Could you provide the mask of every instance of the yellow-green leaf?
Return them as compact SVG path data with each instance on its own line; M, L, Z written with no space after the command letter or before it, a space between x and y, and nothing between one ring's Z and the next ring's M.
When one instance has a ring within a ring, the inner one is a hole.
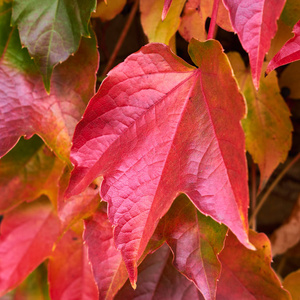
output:
M252 82L250 70L246 68L239 53L229 53L229 57L236 77L238 81L241 91L246 99L248 110L246 119L243 120L242 123L246 138L246 148L253 158L254 162L258 164L261 174L260 187L263 187L272 173L279 163L284 162L291 146L291 137L292 125L289 117L290 112L280 93L276 76L274 72L267 77L261 77L260 82L260 87L257 92Z
M180 22L180 16L185 0L173 0L167 15L163 22L161 19L164 4L164 0L140 0L141 23L144 31L148 38L149 42L158 42L163 43L168 45L171 38L176 32L179 26Z

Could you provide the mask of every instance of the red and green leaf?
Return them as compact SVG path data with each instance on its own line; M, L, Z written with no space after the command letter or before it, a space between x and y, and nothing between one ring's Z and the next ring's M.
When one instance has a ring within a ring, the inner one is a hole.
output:
M46 93L39 73L26 49L22 49L17 30L9 27L9 23L5 22L12 11L7 8L0 17L0 31L10 31L8 39L3 42L4 50L0 59L0 134L1 141L0 150L0 156L6 154L17 142L22 135L29 139L33 134L38 134L55 153L64 160L68 161L70 147L75 125L79 120L88 101L94 92L95 84L95 74L98 64L98 57L94 38L90 39L83 39L79 50L74 57L70 57L68 61L56 68L52 77L52 87L50 95ZM84 73L84 80L81 79Z
M184 195L180 195L174 202L167 214L160 222L154 236L156 239L165 240L170 247L174 255L173 264L179 272L186 276L190 280L194 283L201 292L206 300L215 299L217 287L217 282L219 279L221 271L221 265L217 256L221 252L227 231L226 227L205 216L197 211L188 198Z
M43 194L47 195L54 205L56 205L58 190L58 182L64 167L64 163L57 159L54 155L44 144L41 139L34 135L30 140L27 141L22 138L16 146L4 157L0 161L0 192L1 196L0 201L0 212L4 212L25 201L31 201L36 199Z
M54 66L66 60L70 55L75 53L79 47L81 36L90 37L88 23L92 12L96 7L96 0L88 0L83 2L79 0L75 0L70 2L66 0L51 0L43 1L38 3L34 0L16 0L13 2L12 25L18 25L22 45L28 48L29 53L34 59L37 66L43 77L44 83L47 91L50 92L50 81L52 72Z
M267 237L263 234L250 231L249 236L250 240L256 248L256 251L245 249L231 232L226 239L225 247L219 256L222 266L221 278L218 284L217 299L228 299L228 295L230 295L230 299L234 300L237 299L261 299L272 300L276 299L285 300L291 300L289 293L283 289L279 279L271 267L271 246Z

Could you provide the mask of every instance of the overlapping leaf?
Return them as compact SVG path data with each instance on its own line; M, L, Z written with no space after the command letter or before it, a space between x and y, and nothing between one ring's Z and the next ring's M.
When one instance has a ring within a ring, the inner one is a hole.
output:
M76 195L65 201L64 196L65 191L68 185L70 177L70 172L67 168L64 173L60 179L59 186L58 209L58 215L62 223L65 227L69 227L74 224L78 221L84 218L87 218L93 214L96 210L98 206L100 201L97 187L90 186L84 191L80 194Z
M59 242L49 261L48 268L48 276L50 287L50 292L51 300L66 300L70 299L79 300L95 300L99 298L97 288L89 261L88 262L87 246L83 244L82 233L77 233L70 229Z
M88 249L88 254L92 267L95 280L98 286L99 294L99 299L112 299L126 281L128 277L125 265L123 261L120 253L115 247L113 237L113 230L107 218L105 207L102 205L101 209L90 218L85 221L84 241L86 242Z
M160 222L154 236L158 239L166 241L174 254L173 265L183 274L189 279L194 282L197 287L202 293L206 300L215 299L217 287L217 282L219 279L221 271L221 265L217 257L219 253L223 249L223 245L227 231L226 227L217 223L210 218L200 214L185 195L180 195L174 202L166 216Z
M239 38L244 49L248 52L252 74L253 82L256 89L258 89L262 66L266 52L269 51L271 40L274 37L277 30L277 25L276 23L284 6L285 0L279 0L274 3L273 1L265 0L259 0L255 1L249 0L241 0L237 1L229 0L223 0L224 4L228 8L232 25Z
M213 1L207 0L190 0L186 2L186 3L181 20L179 31L183 38L189 41L193 38L203 41L206 40L206 36L205 23L208 17L211 17L213 5ZM222 1L220 1L219 6L217 17L216 21L219 26L228 31L232 31L232 28L227 9L224 6Z
M280 162L284 162L287 156L291 146L291 138L292 125L289 117L290 115L289 109L281 96L276 76L272 74L264 79L263 75L260 82L260 89L257 91L253 86L250 72L246 69L240 56L236 53L230 53L229 56L237 79L241 89L247 101L248 112L247 117L243 122L243 126L246 137L246 148L252 156L254 160L259 166L261 174L260 182L262 188L274 170Z
M289 97L293 99L300 99L300 84L299 86L300 78L300 71L299 73L300 67L300 61L297 61L287 66L281 74L279 80L279 85L281 89L286 88L290 89L289 90Z
M103 175L104 179L101 186L101 198L108 202L108 212L111 223L116 227L114 233L116 245L122 254L133 285L136 279L137 261L142 254L159 220L167 211L178 194L184 191L201 212L226 225L235 233L243 244L251 248L247 236L247 213L248 201L244 138L240 120L244 114L244 101L239 93L228 62L219 43L213 40L202 43L192 39L189 49L193 61L198 65L199 69L190 66L174 55L167 46L160 44L149 44L111 71L96 95L90 102L82 120L77 126L74 137L71 157L74 167L67 195L69 196L82 192L98 175Z
M53 207L47 199L40 199L40 201L36 201L29 204L25 204L21 205L16 209L6 214L1 224L0 249L1 264L0 265L0 295L2 295L19 284L42 262L51 254L53 245L60 233L60 221L53 211Z
M68 61L56 68L52 77L52 87L50 95L46 93L40 76L26 49L21 49L17 30L9 28L10 11L8 7L0 17L1 32L10 31L8 40L1 39L1 44L5 47L0 60L0 157L8 152L17 142L22 134L28 138L35 134L40 135L49 147L54 150L57 155L67 161L69 153L71 139L73 135L74 128L81 116L87 102L94 93L95 79L95 72L98 66L98 60L95 39L83 39L79 50L74 57L70 57Z
M139 278L137 282L137 289L133 290L128 281L117 295L114 300L122 300L143 299L152 300L156 299L163 300L161 299L187 300L191 299L196 300L203 300L203 297L192 282L188 280L175 269L172 265L172 255L166 244L153 254L148 256L139 268Z
M113 19L116 15L120 13L124 7L126 3L126 0L110 0L106 1L103 0L99 1L98 1L97 5L96 12L92 14L92 17L98 17L104 22Z
M291 273L286 277L285 278L283 282L284 287L291 293L292 299L296 299L300 298L300 269L296 271Z
M266 72L267 73L271 72L273 70L278 67L292 62L298 60L300 60L300 19L297 24L294 27L293 32L295 36L293 38L286 42L286 43L277 54L273 57L268 66Z
M58 182L64 167L64 163L57 159L37 136L33 136L28 142L22 138L16 146L4 157L0 161L0 192L1 196L0 201L0 212L4 212L9 209L25 201L30 201L34 200L43 194L47 195L53 202L55 204L57 199L58 189Z
M228 295L230 295L230 299L235 300L243 299L248 300L254 299L279 300L291 300L289 293L282 288L280 281L271 267L271 247L268 238L263 234L250 231L249 234L250 241L254 244L257 250L253 251L247 249L240 244L240 243L232 233L229 234L226 240L225 247L219 256L222 266L221 278L218 284L217 299L228 299Z
M140 0L141 23L144 31L148 38L149 42L157 42L164 43L169 45L170 40L177 30L179 26L180 22L180 16L185 0L173 0L171 5L170 10L163 22L161 18L164 5L164 0Z
M38 300L49 300L49 295L47 277L47 270L44 264L42 264L28 276L12 293L14 295L9 298L11 300L27 300L31 299ZM1 298L5 299L5 297Z
M50 81L53 68L56 64L60 63L66 60L70 55L75 53L78 49L80 42L81 35L88 37L90 36L88 24L91 13L96 7L96 0L88 0L84 1L78 0L52 0L42 1L38 3L34 0L14 0L13 7L12 21L13 25L18 25L22 44L26 46L30 54L34 59L39 70L42 74L47 92L50 90Z

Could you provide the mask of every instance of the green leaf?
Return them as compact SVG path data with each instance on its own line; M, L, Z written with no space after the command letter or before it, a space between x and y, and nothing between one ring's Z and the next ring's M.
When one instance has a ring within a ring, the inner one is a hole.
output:
M96 0L90 0L85 1L77 0L46 0L42 1L30 0L26 1L20 0L15 0L13 4L12 25L18 25L22 44L27 47L30 54L34 59L43 77L44 84L47 91L50 92L50 79L54 66L66 60L70 54L74 54L77 50L79 46L81 35L88 37L90 36L88 24L91 13L96 7Z

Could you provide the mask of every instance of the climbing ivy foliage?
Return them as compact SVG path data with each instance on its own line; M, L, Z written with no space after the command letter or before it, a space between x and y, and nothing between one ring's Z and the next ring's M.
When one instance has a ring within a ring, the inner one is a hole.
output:
M258 0L254 6L250 0L172 0L106 0L73 1L63 0L40 1L24 0L1 0L0 8L0 212L3 216L0 239L0 295L10 294L11 299L111 299L292 299L271 267L271 246L266 235L248 229L249 198L246 150L260 169L260 188L264 187L277 165L285 161L290 148L292 127L289 109L280 94L275 68L300 59L300 27L298 10L293 7L294 1L281 1ZM148 42L138 51L130 55L108 73L96 92L99 57L97 47L102 41L96 41L90 17L104 23L121 13L125 6L132 10L138 5L140 21ZM249 67L236 52L225 53L222 44L214 38L218 27L236 34L249 58ZM176 55L176 31L188 42L188 51L192 65ZM278 39L279 24L290 30ZM208 33L205 25L209 17L210 23Z

